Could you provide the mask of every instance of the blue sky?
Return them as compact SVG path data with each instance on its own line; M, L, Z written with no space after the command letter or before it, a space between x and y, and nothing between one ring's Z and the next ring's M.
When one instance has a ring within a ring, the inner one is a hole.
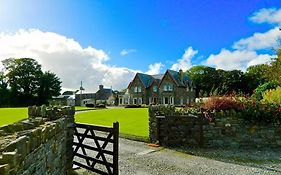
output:
M202 64L228 70L235 69L245 70L249 65L267 62L274 53L272 51L273 43L280 35L277 30L281 23L281 0L253 0L249 1L241 0L200 0L181 0L151 1L147 0L133 1L93 0L89 1L45 0L38 1L34 0L27 0L23 1L17 0L0 0L0 45L11 51L0 54L1 61L7 57L34 57L48 69L58 74L62 79L64 88L76 88L81 80L85 81L85 86L90 90L95 90L98 84L105 84L105 86L112 86L117 89L124 88L135 72L140 71L153 74L163 72L167 69L187 69L194 65ZM44 46L53 44L57 46L55 50L44 51ZM75 75L70 77L71 71L59 69L59 64L72 71ZM30 40L33 44L22 41L21 37ZM77 51L73 51L74 44ZM90 67L84 66L88 63ZM86 49L91 48L92 52ZM88 77L87 73L92 73ZM77 69L80 65L81 69Z

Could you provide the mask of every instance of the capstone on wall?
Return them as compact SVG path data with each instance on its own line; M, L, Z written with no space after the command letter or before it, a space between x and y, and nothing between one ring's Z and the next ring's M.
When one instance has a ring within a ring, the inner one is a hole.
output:
M72 166L73 152L72 147L74 128L74 115L75 111L74 108L67 107L57 108L48 108L45 106L38 107L34 106L28 108L28 117L29 118L13 124L0 127L0 175L62 175L67 174L67 170L71 170Z

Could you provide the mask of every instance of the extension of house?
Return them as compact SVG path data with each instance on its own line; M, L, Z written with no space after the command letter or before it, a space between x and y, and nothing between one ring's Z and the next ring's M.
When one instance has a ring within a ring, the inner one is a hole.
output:
M179 72L171 70L167 70L164 74L153 75L149 75L141 73L137 73L134 78L130 83L128 87L128 95L129 93L128 102L130 104L147 104L145 105L154 104L164 104L179 105L183 105L188 104L195 101L195 88L192 82L186 74L180 69Z

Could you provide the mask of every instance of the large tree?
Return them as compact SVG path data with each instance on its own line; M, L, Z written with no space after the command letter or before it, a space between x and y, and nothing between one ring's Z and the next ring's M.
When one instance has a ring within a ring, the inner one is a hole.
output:
M20 106L24 106L36 104L41 104L46 102L49 97L53 96L58 95L60 91L60 85L61 83L58 77L54 74L50 72L43 73L41 69L41 65L35 60L31 58L10 58L2 61L2 62L7 72L6 77L8 81L8 84L11 90L11 99L13 105Z
M201 66L195 66L190 69L186 72L195 85L196 87L196 96L209 96L209 95L214 88L218 86L219 78L218 80L218 75L215 68L210 67L206 66Z
M266 73L266 76L269 80L278 82L279 85L281 85L281 49L280 47L277 51L277 57L275 58L273 58L272 62L271 62L269 67Z
M47 100L51 98L53 97L51 96L56 96L60 95L61 87L61 82L59 78L53 73L49 71L48 71L43 74L42 75L40 79L40 86L38 90L38 103L41 104L47 103Z
M264 64L258 64L260 65L256 65L248 67L245 73L245 79L246 77L248 84L247 82L248 93L250 94L254 93L253 92L258 86L263 84L267 82L268 81L266 77L266 71L268 70L269 66L270 65Z
M0 72L0 98L1 96L0 101L0 107L3 106L8 106L10 103L10 92L8 88L8 83L7 79L4 74L4 72Z

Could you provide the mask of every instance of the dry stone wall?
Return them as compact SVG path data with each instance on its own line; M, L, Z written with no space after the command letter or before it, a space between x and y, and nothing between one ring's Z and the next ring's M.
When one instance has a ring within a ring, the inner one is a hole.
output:
M281 148L281 125L256 125L248 122L239 117L240 114L233 111L214 113L214 120L210 122L204 117L201 115L196 116L194 115L177 112L175 108L171 106L150 106L149 111L149 133L151 142L167 146L186 146L212 148Z
M0 127L0 175L62 175L72 168L72 162L73 156L72 147L74 128L74 117L75 109L70 107L54 108L47 108L46 106L36 107L28 107L28 119L9 125Z

